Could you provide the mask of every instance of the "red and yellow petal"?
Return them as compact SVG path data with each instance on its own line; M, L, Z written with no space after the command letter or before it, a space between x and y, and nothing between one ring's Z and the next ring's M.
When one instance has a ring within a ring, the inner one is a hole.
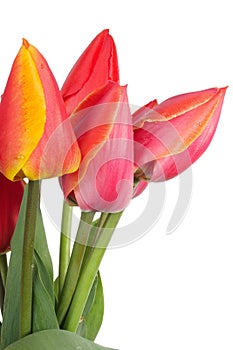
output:
M28 44L25 39L22 46L17 55L12 67L11 71L2 99L0 107L0 170L8 179L12 180L17 179L17 175L21 170L36 147L43 134L46 120L46 103L42 83L35 63L28 49Z
M68 119L64 104L58 87L55 79L45 59L34 46L29 45L28 50L35 63L39 75L42 83L46 107L46 121L43 134L37 146L23 167L23 171L28 178L33 180L41 178L48 178L58 176L76 171L79 165L81 156L79 148L69 119Z

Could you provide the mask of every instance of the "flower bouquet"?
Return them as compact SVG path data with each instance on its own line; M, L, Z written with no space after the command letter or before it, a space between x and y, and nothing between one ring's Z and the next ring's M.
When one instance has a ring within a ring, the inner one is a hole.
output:
M76 62L60 90L46 60L38 50L25 39L14 61L0 104L0 193L1 197L0 240L0 303L2 315L1 328L1 349L13 350L42 349L72 350L77 349L107 349L94 342L102 323L104 306L103 288L99 268L103 257L124 210L133 198L141 194L150 182L165 181L174 177L190 167L206 150L216 130L225 94L226 88L212 88L202 91L182 94L168 99L161 103L154 100L133 112L130 108L127 96L127 86L120 86L117 54L114 42L108 31L104 29L91 43ZM64 196L63 211L61 221L61 231L58 275L54 274L53 264L47 242L40 202L41 180L57 177ZM70 239L73 207L79 207L80 218L75 239Z

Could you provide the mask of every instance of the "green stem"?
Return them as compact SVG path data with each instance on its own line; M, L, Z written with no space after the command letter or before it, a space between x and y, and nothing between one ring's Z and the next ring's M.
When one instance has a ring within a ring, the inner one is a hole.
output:
M82 212L80 221L75 241L73 247L72 253L69 264L65 280L63 289L62 290L60 299L58 303L57 314L58 321L60 325L61 325L70 305L73 296L79 277L87 243L92 225L91 226L95 213L93 212L87 212L89 213Z
M89 257L88 258L84 267L77 286L68 312L65 320L63 328L67 330L72 332L76 332L88 297L101 262L109 242L122 214L122 212L114 214L109 214L102 227L97 241L96 242L96 247L94 247Z
M6 254L2 254L1 256L0 254L0 271L3 285L4 289L6 286L6 282L8 267Z
M101 229L104 225L108 217L109 213L101 213L101 214L100 218L93 222L91 231L89 235L89 238L83 259L82 267L80 273L81 274L84 267L88 258L91 253L93 249L96 245L96 242L98 238L101 231Z
M28 194L27 199L24 232L23 252L22 259L21 291L20 300L20 336L21 338L31 333L32 319L32 299L33 277L33 267L34 245L36 226L37 216L40 200L40 181L29 181L28 188Z
M59 296L63 288L66 275L69 263L70 257L70 237L72 222L72 216L73 208L70 206L64 201L63 205L62 220L61 230L60 243L60 248L59 269Z

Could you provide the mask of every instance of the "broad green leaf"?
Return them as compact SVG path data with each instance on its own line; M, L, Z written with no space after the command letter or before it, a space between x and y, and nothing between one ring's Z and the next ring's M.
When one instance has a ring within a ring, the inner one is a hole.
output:
M77 332L77 334L85 338L88 338L87 335L88 332L86 323L86 319L91 309L94 302L96 296L96 292L98 283L98 276L96 276L95 280L92 287L86 303L83 313L82 318L79 325ZM93 340L95 339L90 339Z
M54 282L54 290L56 302L56 304L58 300L59 288L59 278L57 277Z
M16 228L11 243L11 254L6 287L6 292L4 306L2 332L1 337L2 341L1 348L3 348L19 339L19 317L20 311L21 269L24 230L26 207L27 195L28 191L26 186ZM40 210L38 213L36 229L35 248L38 256L46 269L50 279L52 280L52 267L51 260L46 240L41 213ZM47 310L48 313L51 310Z
M28 336L5 348L5 350L54 350L52 349L59 350L114 350L109 348L103 347L94 343L75 334L70 332L59 330L47 330L45 331L41 331Z
M99 273L98 273L89 296L86 306L83 313L83 317L78 329L78 334L87 339L91 340L95 340L101 326L103 320L104 308L104 299L102 282Z
M91 309L94 302L96 296L96 292L98 283L98 274L95 279L92 287L87 300L83 313L83 317L86 318L88 315Z
M59 329L59 327L55 312L55 299L53 289L53 282L50 278L49 274L46 269L37 253L35 251L34 265L35 265L33 289L33 316L32 329L34 333L41 330L50 329Z
M52 281L53 279L53 266L47 242L46 235L43 222L41 211L39 211L38 214L37 226L37 230L35 240L35 249L45 267L47 272L48 272L51 279Z
M87 339L93 340L94 341L99 331L102 324L104 313L104 296L102 282L99 272L98 275L98 282L96 291L96 295L91 309L86 318L87 332Z

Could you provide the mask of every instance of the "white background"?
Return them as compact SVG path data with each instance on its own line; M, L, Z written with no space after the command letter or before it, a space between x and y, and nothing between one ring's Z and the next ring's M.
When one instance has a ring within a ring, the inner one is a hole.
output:
M129 103L141 105L155 98L160 101L180 93L229 85L218 129L210 148L192 168L193 176L192 201L183 222L173 234L166 236L166 228L176 201L179 183L176 178L166 184L167 195L164 210L158 222L146 236L134 243L122 248L108 250L101 268L106 300L104 323L97 339L100 344L124 350L156 349L160 350L177 349L182 350L233 349L233 249L232 210L233 182L232 178L233 82L233 30L231 0L214 1L207 0L185 1L179 0L116 2L104 0L92 1L43 1L1 1L0 12L0 88L2 92L13 60L21 44L21 38L25 37L41 51L46 58L60 86L77 58L93 38L104 28L109 28L117 46L122 84L128 84ZM147 196L143 196L128 212L126 221L133 221L139 210L145 205ZM55 259L57 254L54 243L58 241L59 235L50 226L49 239Z

